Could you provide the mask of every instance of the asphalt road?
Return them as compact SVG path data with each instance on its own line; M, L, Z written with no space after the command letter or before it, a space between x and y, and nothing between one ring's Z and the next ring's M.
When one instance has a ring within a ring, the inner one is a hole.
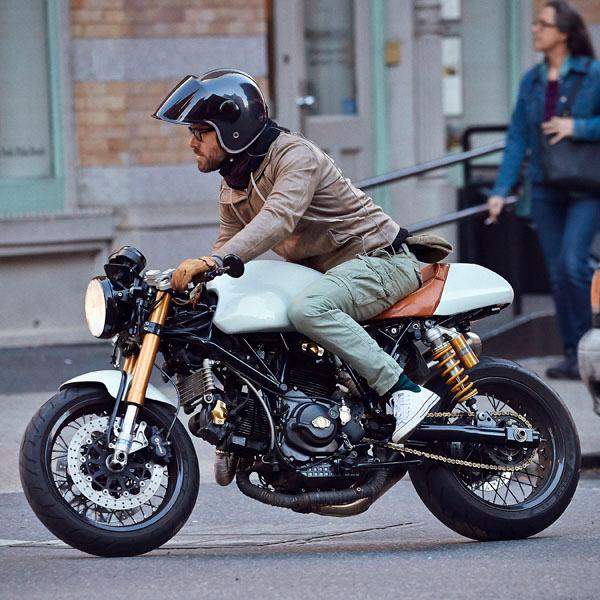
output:
M183 530L162 548L144 556L125 559L99 559L71 549L52 536L33 515L20 490L16 467L18 445L28 418L62 381L86 371L109 368L110 348L104 344L47 348L2 350L0 356L2 418L0 422L0 588L0 599L98 599L113 596L124 598L290 599L367 598L464 599L595 599L600 597L600 516L600 474L586 473L568 510L552 527L531 539L512 542L476 543L457 535L436 520L417 497L408 479L401 481L364 515L343 519L298 514L260 504L243 496L234 484L224 489L215 484L212 474L212 447L198 440L202 484L197 506ZM567 382L559 391L578 419L592 450L598 445L598 420L589 407L590 399L580 391L581 384ZM541 373L546 364L534 365Z
M291 600L342 598L381 599L417 598L422 599L598 599L600 543L598 508L600 497L600 479L584 479L566 513L548 530L526 541L479 543L460 537L435 520L420 501L408 480L403 480L362 515L343 519L298 514L262 505L242 496L234 485L224 488L211 484L202 485L199 500L190 520L180 533L164 547L141 557L121 559L98 559L69 548L52 537L33 516L21 493L0 494L1 521L0 528L0 598L104 600L108 597L179 599L189 598L244 599L284 598Z
M56 390L61 383L82 373L92 371L112 368L110 363L112 351L112 346L107 341L82 345L53 346L34 348L4 348L0 350L0 369L2 385L0 394L11 394L37 392L51 390Z

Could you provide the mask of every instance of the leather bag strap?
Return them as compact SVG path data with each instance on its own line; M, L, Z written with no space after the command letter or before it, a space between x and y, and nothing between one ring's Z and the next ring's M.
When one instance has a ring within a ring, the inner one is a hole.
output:
M571 108L574 101L585 77L587 73L579 75L577 80L574 85L567 99L563 108L562 115L564 117L571 117Z

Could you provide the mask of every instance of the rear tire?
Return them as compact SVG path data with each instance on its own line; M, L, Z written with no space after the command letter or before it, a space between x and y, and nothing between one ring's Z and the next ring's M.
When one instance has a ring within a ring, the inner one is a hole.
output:
M423 464L410 470L410 477L420 498L439 520L457 533L476 540L504 540L525 538L540 532L556 521L569 505L578 483L580 470L580 444L574 423L567 409L557 394L538 377L513 362L499 359L483 358L480 363L468 372L479 392L477 399L479 409L487 409L484 404L497 396L497 410L510 409L526 417L545 440L533 451L538 453L531 465L518 473L494 472L454 466L429 460ZM439 393L441 400L440 411L448 411L454 408L455 403L446 385L439 380L427 386ZM469 460L487 463L502 456L502 447L496 454L492 449L471 447Z
M69 545L88 553L100 556L130 556L144 553L158 547L174 536L187 520L195 504L199 486L198 462L191 440L180 422L174 419L174 411L152 401L145 402L137 420L147 422L147 428L156 427L164 437L173 423L169 436L171 459L165 463L160 461L149 446L131 454L126 470L119 476L106 471L104 458L108 452L103 436L114 401L104 390L93 387L71 387L60 392L43 405L30 421L23 438L20 454L20 476L27 500L37 516L52 533Z

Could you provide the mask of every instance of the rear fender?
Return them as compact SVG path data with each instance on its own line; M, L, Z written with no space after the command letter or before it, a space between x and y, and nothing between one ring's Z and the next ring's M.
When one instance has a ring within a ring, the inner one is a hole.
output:
M102 385L111 396L116 399L121 379L121 372L116 370L102 370L87 373L80 375L61 384L60 390L81 385L93 383ZM152 400L177 408L177 402L170 399L151 384L147 384L146 399ZM131 375L128 375L128 379L131 380Z

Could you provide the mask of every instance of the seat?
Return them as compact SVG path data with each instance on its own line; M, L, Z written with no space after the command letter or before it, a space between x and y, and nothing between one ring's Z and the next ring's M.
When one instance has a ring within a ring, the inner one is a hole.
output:
M403 318L410 317L427 317L432 315L440 303L441 297L448 274L450 265L446 263L437 263L427 265L421 270L423 281L423 285L416 291L403 298L395 304L370 320L372 321Z

